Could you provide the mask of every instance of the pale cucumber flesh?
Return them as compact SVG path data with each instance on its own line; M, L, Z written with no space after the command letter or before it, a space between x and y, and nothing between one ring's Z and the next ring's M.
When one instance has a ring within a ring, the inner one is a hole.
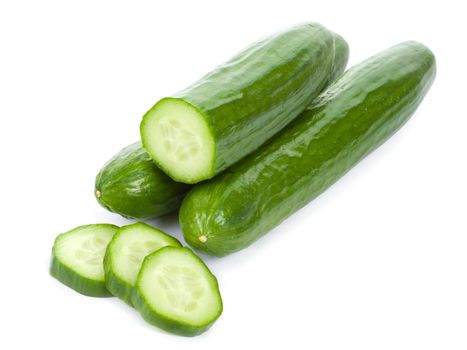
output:
M141 222L129 225L123 227L117 232L108 246L104 262L104 266L106 278L106 285L109 291L114 295L122 299L131 305L131 296L139 270L144 259L147 255L165 246L181 246L180 242L169 235L155 228Z
M94 224L79 227L58 236L55 241L52 255L51 274L63 283L83 294L98 296L108 294L105 288L105 278L103 266L103 260L107 246L118 229L118 227L110 224Z
M216 279L202 261L188 248L165 247L145 258L137 280L137 297L135 303L137 307L148 321L168 331L184 335L194 335L205 331L220 315L222 311L222 302Z
M174 180L186 183L196 183L199 178L211 177L214 171L215 143L210 130L201 112L183 100L174 98L167 98L158 102L146 115L141 126L142 141L146 150L161 168Z

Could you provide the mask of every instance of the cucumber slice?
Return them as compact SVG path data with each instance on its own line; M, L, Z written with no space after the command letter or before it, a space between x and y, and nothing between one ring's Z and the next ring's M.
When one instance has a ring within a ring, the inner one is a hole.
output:
M145 147L153 152L157 157L159 165L163 166L163 170L175 179L183 179L187 183L195 183L200 178L209 178L214 171L215 141L202 113L190 104L180 99L170 98L165 98L153 107L143 122L142 131L142 136L146 141Z
M150 323L172 333L187 336L192 336L200 334L208 329L221 314L223 309L221 297L216 277L212 274L202 260L187 248L172 247L167 246L149 255L145 258L137 279L133 302L144 318Z
M78 292L85 295L98 297L111 296L105 285L105 281L103 265L103 260L106 248L108 244L119 227L111 224L93 224L89 225L81 226L57 236L53 247L50 274L64 284Z
M122 227L114 236L108 246L106 252L104 259L104 266L106 285L111 294L120 298L130 305L132 305L131 298L139 270L145 257L149 254L167 245L180 247L181 245L178 240L167 234L142 222L136 223Z

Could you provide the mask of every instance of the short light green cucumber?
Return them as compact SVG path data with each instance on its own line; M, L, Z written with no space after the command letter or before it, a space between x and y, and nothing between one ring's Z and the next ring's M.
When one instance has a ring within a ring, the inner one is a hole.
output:
M52 257L50 269L50 274L64 284L84 295L98 297L111 296L105 285L105 279L103 265L103 260L106 248L113 236L119 228L117 226L109 224L92 224L78 227L70 231L61 234L56 238L52 251Z
M252 45L187 88L172 96L161 99L144 116L141 125L141 136L144 147L160 168L175 181L192 184L211 178L256 149L298 116L330 81L337 70L334 64L340 64L344 68L347 60L348 48L344 40L319 24L305 23L292 27L268 37Z
M151 253L161 248L169 245L179 247L181 246L180 242L173 237L153 227L141 222L136 223L121 227L114 236L108 246L106 252L104 259L104 267L106 283L106 287L113 295L118 297L130 305L133 305L131 300L137 276L144 258Z
M128 218L143 219L155 218L179 209L182 200L192 186L176 182L159 169L148 154L143 148L140 141L124 148L105 164L96 177L94 192L97 200L104 208Z
M436 66L434 54L425 46L416 42L406 42L388 49L351 68L316 98L308 109L265 145L215 178L194 187L182 202L179 217L186 242L195 248L210 254L223 256L247 247L316 197L334 183L367 155L388 139L410 118L425 96L435 78Z
M135 294L133 299L135 306L144 318L150 323L169 332L185 336L194 336L207 330L222 313L223 306L217 280L200 258L187 248L167 246L149 255L145 258L137 279Z

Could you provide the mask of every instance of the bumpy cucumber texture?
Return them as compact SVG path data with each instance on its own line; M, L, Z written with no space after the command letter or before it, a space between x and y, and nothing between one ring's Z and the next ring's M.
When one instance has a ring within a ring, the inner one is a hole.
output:
M362 159L396 132L410 117L424 98L435 77L436 67L434 54L424 45L414 42L406 42L393 47L353 67L319 96L310 107L279 134L248 157L239 162L214 179L194 187L183 201L179 217L185 240L192 246L209 254L223 256L245 248L316 197L335 182Z
M298 25L268 37L254 44L184 90L173 96L165 98L156 103L144 116L141 125L141 136L144 147L162 170L176 181L192 184L211 178L256 149L299 115L329 82L337 70L335 64L345 64L348 53L347 45L342 38L317 24L307 23ZM340 48L338 53L336 47Z
M106 283L106 287L113 295L118 297L130 305L133 305L131 300L137 276L144 258L151 253L167 245L181 247L180 242L171 236L163 232L144 223L139 222L134 224L121 227L114 236L108 246L106 252L104 259L104 267Z
M217 280L200 258L195 255L190 249L167 246L151 254L145 258L137 279L134 300L135 306L146 320L150 323L169 332L185 336L194 336L207 330L222 313L222 301L219 290Z
M129 218L144 219L155 218L178 209L182 200L191 187L191 186L174 181L157 167L148 154L143 148L140 142L128 146L115 155L112 159L107 162L97 175L95 182L95 196L98 202L108 210Z
M111 296L105 285L105 281L103 265L103 260L106 248L118 228L117 226L108 224L95 224L78 227L58 236L55 241L52 252L52 258L50 270L51 275L66 285L80 293L85 295L98 297Z

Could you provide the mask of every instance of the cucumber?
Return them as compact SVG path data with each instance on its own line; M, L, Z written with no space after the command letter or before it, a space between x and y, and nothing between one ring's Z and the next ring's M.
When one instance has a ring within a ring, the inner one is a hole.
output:
M254 44L184 90L172 96L161 99L145 114L141 123L141 136L144 147L160 168L175 181L192 184L211 178L256 149L301 113L327 84L336 70L334 66L335 61L345 66L348 48L344 40L318 24L308 23L295 26L266 38ZM344 48L338 52L343 57L336 57L336 46Z
M194 187L182 202L179 217L186 242L195 248L213 255L223 256L247 247L328 188L363 158L380 145L400 128L414 112L431 86L436 72L435 57L428 48L417 42L405 42L372 57L350 69L315 100L309 108L267 144L214 179Z
M50 274L64 284L84 295L98 297L111 296L105 285L105 281L103 265L103 260L106 248L115 233L119 229L118 226L107 224L94 224L90 225L81 226L57 236L52 251L52 257L50 269Z
M144 258L151 253L163 247L168 245L180 247L181 245L178 240L167 234L142 222L139 222L121 227L113 237L107 247L104 259L104 266L106 285L109 292L132 306L131 299L137 276Z
M344 73L345 68L349 59L349 46L345 40L338 34L332 33L334 40L334 56L332 62L331 71L324 87L325 88Z
M149 255L145 258L137 279L134 300L135 307L139 310L144 319L156 326L169 332L185 336L194 336L207 330L222 313L223 306L217 280L200 258L195 255L190 249L168 246Z
M143 148L140 141L124 148L105 164L96 177L95 184L95 196L97 200L104 208L128 218L147 219L158 217L178 209L183 198L189 190L191 186L174 181L159 169L154 163L148 154Z

